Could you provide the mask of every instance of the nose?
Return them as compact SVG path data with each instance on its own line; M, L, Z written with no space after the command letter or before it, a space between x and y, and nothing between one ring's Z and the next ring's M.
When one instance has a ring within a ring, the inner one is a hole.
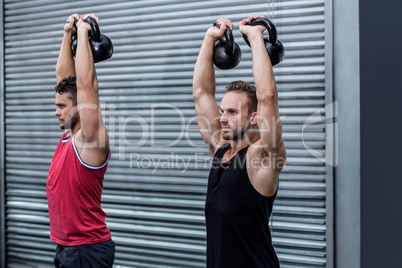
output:
M57 117L61 115L60 114L59 108L56 108L55 113L56 118Z
M223 113L220 118L220 122L223 123L228 123L228 119L226 115L224 114L226 113Z

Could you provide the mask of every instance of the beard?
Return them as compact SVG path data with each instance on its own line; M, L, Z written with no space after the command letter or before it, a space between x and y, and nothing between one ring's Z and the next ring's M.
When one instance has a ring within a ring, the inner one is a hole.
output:
M247 123L243 128L237 131L233 131L230 127L230 132L228 133L222 133L222 137L224 140L233 141L238 140L242 140L245 136L247 131L249 130L250 124Z
M80 120L80 117L78 112L74 112L74 114L70 117L72 118L66 119L66 120L64 125L60 127L62 128L60 129L69 129L73 130L76 126Z

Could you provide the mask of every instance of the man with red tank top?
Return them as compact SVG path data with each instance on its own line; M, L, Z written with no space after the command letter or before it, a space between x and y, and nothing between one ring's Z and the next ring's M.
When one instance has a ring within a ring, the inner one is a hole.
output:
M109 141L107 131L101 116L98 91L98 82L90 46L88 40L88 32L92 29L85 21L88 16L94 17L99 24L99 19L93 14L88 14L81 17L77 14L73 14L67 19L67 23L64 27L64 34L56 67L56 75L57 81L55 103L57 107L55 114L58 118L61 129L66 129L59 142L52 160L47 181L47 192L50 228L50 239L58 244L54 260L55 267L112 267L114 261L115 245L111 238L111 233L105 222L106 215L101 206L101 199L104 176L110 156ZM71 51L72 35L76 30L78 43L75 62ZM78 20L77 29L73 26L74 18Z

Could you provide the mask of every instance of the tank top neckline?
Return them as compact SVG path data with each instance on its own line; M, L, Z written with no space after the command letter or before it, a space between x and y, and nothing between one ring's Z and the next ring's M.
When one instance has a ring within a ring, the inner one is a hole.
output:
M249 146L247 146L241 149L227 161L226 162L222 162L222 160L226 152L231 148L231 144L229 143L225 143L219 148L222 149L221 155L219 161L223 166L229 166L231 162L235 159L238 154L239 156L239 153L246 149L248 149Z

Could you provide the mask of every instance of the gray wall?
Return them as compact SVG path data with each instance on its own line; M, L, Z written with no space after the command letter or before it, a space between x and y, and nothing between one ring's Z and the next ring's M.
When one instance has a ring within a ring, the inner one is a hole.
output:
M334 98L339 101L339 133L338 152L339 164L335 170L335 267L397 267L400 261L402 233L400 229L402 221L400 191L402 184L399 173L401 144L400 112L397 108L402 98L400 82L402 54L400 47L402 42L400 34L401 17L399 13L402 7L402 3L394 1L356 0L333 0L334 40Z
M54 68L57 59L65 18L74 11L83 14L93 11L101 17L101 30L113 40L115 51L113 58L97 65L101 101L104 105L104 116L112 142L112 156L105 179L102 201L117 248L115 264L139 267L176 266L189 267L205 267L205 233L203 209L208 170L208 152L197 130L191 88L194 64L206 30L216 18L225 17L238 21L251 14L263 13L273 19L286 50L286 60L274 69L279 92L279 103L288 155L287 165L281 174L281 182L272 217L273 242L283 267L324 267L332 252L326 248L327 241L332 245L331 225L332 217L327 217L327 212L331 212L332 194L332 172L328 172L325 163L308 152L306 145L322 156L333 143L326 143L325 105L332 102L326 91L326 79L332 75L327 73L325 13L324 0L279 1L275 0L169 1L163 0L141 1L113 1L101 0L64 2L43 0L22 1L4 0L5 82L5 122L6 186L5 201L7 252L8 265L51 266L55 245L49 241L48 215L45 188L48 168L61 132L54 117ZM243 49L243 60L236 69L229 71L217 70L218 101L222 98L225 86L231 81L239 79L252 82L250 49L235 30L235 39ZM161 157L174 165L174 156L191 160L190 167L156 168L146 159L157 160ZM143 134L152 134L141 147L130 146L141 138ZM145 119L144 127L134 120L126 123L125 119ZM314 124L305 124L313 113Z
M338 150L338 165L335 170L335 222L335 259L336 267L360 267L360 162L360 131L359 122L360 118L359 103L360 86L359 79L359 35L358 12L358 0L334 0L333 5L334 21L333 26L334 36L334 98L339 104L339 115L337 119L339 126L338 139L339 143L335 146Z
M1 249L5 248L5 242L4 238L5 234L5 222L4 218L5 214L4 209L4 205L5 199L4 192L4 93L4 46L4 42L3 35L4 37L3 26L3 1L0 1L0 21L1 25L0 30L0 88L0 268L5 266L5 251Z

